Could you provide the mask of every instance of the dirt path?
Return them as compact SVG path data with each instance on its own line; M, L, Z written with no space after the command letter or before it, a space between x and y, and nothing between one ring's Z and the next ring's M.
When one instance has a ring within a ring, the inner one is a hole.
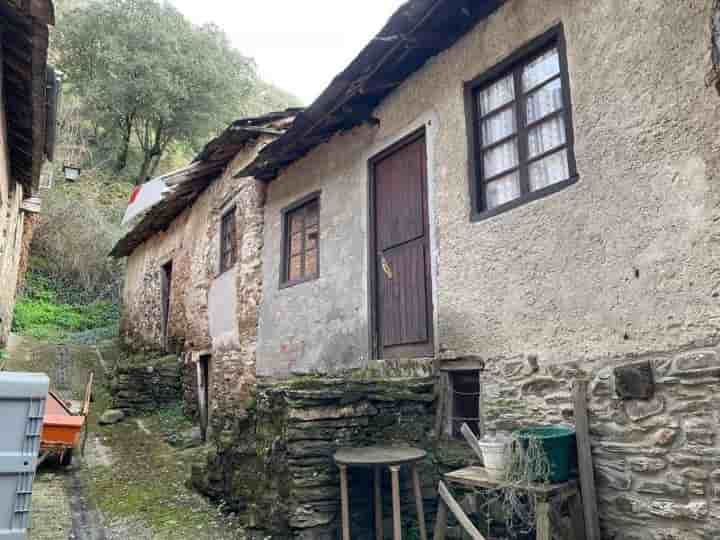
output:
M192 426L176 406L110 427L98 426L97 417L109 404L104 371L118 352L112 341L94 345L47 343L24 337L12 336L7 370L46 372L51 380L51 387L66 399L80 399L90 372L94 370L97 384L88 425L90 430L84 458L77 449L73 465L65 470L50 459L39 468L34 486L32 519L29 540L159 540L185 538L196 540L235 540L244 538L244 532L237 521L185 486L190 466L202 459L206 450L201 447L184 448L171 446L167 441L179 439L176 435L188 432Z

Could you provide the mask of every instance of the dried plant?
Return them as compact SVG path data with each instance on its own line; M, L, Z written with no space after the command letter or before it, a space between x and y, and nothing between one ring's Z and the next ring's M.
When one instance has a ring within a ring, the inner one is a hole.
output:
M515 436L506 449L506 460L507 466L505 478L497 488L484 492L484 503L480 508L480 513L485 515L487 528L489 530L494 517L503 520L507 533L512 537L528 533L533 530L536 520L536 497L525 489L531 484L543 484L549 482L551 467L547 456L542 444L539 439L532 437L521 440Z

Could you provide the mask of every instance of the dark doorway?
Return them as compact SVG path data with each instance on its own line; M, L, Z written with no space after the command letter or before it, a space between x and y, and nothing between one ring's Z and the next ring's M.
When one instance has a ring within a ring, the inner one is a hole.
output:
M384 152L371 161L371 246L375 256L371 259L373 267L372 293L374 321L373 344L377 358L429 356L433 355L432 301L426 168L425 133L419 133Z
M204 355L200 357L197 365L198 375L198 400L200 423L202 437L203 441L207 440L207 436L210 416L210 401L211 367L211 355Z
M161 329L162 333L163 347L167 348L168 344L168 326L170 314L170 301L172 286L172 260L162 266L161 271L161 306L162 310Z

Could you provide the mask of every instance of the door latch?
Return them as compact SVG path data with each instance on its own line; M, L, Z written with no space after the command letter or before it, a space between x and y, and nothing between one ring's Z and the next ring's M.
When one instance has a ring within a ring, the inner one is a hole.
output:
M393 272L391 267L383 254L382 253L380 254L381 258L381 264L383 271L387 278L387 279L392 280L393 278Z

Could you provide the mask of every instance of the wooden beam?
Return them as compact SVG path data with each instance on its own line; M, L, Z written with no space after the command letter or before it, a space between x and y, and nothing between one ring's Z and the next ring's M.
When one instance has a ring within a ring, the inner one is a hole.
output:
M487 540L480 532L474 525L450 493L444 483L441 480L439 483L438 492L442 500L455 517L472 540Z
M573 384L574 413L576 428L576 435L578 459L578 464L585 521L586 540L601 540L597 507L597 499L591 450L587 409L587 394L588 380L578 379Z
M478 440L472 431L466 423L463 423L461 427L461 432L467 442L479 458L484 465L482 452Z

